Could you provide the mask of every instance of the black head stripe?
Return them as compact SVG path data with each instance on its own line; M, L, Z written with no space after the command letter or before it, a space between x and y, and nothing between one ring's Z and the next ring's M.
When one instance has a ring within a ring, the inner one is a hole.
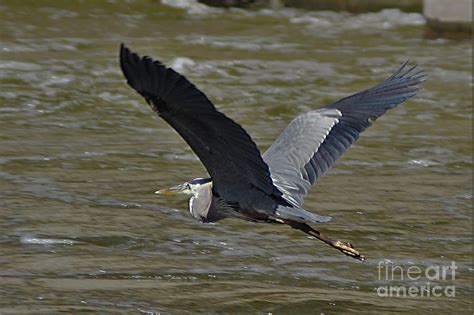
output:
M198 178L194 179L190 181L187 182L190 184L197 184L202 185L210 182L212 180L209 178L204 179L202 178Z

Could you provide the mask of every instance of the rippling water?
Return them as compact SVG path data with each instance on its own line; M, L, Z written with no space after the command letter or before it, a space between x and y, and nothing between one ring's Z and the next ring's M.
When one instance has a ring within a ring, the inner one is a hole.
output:
M328 12L309 12L291 9L250 11L214 9L188 1L113 1L105 2L69 1L1 1L0 72L0 313L17 312L93 311L120 312L228 312L295 313L472 312L472 219L471 48L470 41L426 38L423 16L392 10L360 15ZM186 199L159 197L152 192L206 174L199 161L176 133L161 120L155 119L144 103L125 83L117 64L118 46L123 41L142 54L154 56L188 76L229 116L244 125L263 151L296 114L328 103L383 80L408 58L418 63L430 76L418 96L381 118L314 188L304 207L335 218L317 228L333 237L353 242L370 260L362 264L289 228L230 220L204 225L188 217ZM427 268L447 265L456 262L455 279L387 279L380 268ZM377 289L385 285L418 286L429 283L443 287L455 286L456 296L380 297Z

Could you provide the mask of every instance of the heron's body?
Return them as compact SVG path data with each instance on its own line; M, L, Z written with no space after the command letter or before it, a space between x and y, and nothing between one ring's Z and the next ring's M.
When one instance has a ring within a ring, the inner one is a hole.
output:
M415 67L405 70L406 63L394 74L379 85L345 98L327 106L312 110L295 118L263 155L243 128L217 110L208 98L183 76L148 57L141 58L122 45L120 55L120 65L129 85L143 96L152 109L178 132L201 160L209 173L210 178L193 180L169 189L161 190L157 193L170 194L180 192L190 195L189 209L193 217L204 222L214 222L227 217L235 217L258 222L273 222L284 223L309 234L353 257L364 259L350 244L333 240L312 229L308 224L327 222L332 218L303 210L303 201L312 186L350 146L371 123L386 112L414 95L425 77L422 72L414 72Z

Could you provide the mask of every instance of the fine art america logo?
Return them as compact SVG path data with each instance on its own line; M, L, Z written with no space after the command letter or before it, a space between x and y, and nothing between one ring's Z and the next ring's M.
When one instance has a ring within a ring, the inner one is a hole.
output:
M377 266L378 272L378 280L391 283L388 285L382 285L376 288L377 294L382 297L439 297L443 296L450 297L455 297L455 285L445 285L455 280L457 266L453 260L450 265L432 265L420 267L415 265L405 266L394 265L387 261L380 261ZM405 283L402 285L397 283Z

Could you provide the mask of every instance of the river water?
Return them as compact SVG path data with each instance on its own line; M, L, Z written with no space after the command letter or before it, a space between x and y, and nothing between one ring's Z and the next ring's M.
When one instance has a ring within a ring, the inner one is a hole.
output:
M0 313L104 312L113 313L192 313L201 312L278 314L393 313L472 313L472 140L471 45L468 40L428 37L422 15L391 10L359 15L286 9L249 11L214 9L188 1L66 1L1 1L0 8ZM225 220L215 224L202 224L189 217L186 199L158 197L153 191L207 174L188 146L168 125L153 116L142 99L126 85L118 66L118 47L122 41L139 53L154 56L189 77L224 112L245 127L263 151L295 115L326 104L382 81L409 58L430 75L419 95L377 121L314 187L304 207L335 219L316 228L333 237L351 242L369 258L364 264L284 226ZM413 291L404 297L389 293L394 287Z

